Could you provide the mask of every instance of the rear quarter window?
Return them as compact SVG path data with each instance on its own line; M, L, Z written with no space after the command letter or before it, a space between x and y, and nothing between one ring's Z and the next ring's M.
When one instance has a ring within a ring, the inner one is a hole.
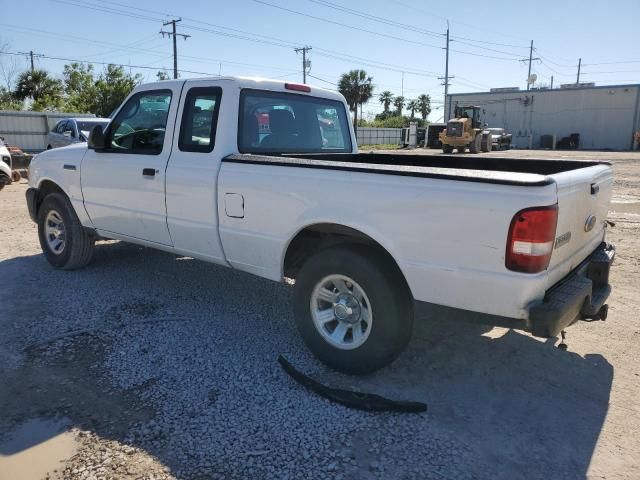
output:
M246 89L240 95L240 111L238 137L238 148L241 153L331 153L352 152L352 147L348 119L343 102L298 94Z

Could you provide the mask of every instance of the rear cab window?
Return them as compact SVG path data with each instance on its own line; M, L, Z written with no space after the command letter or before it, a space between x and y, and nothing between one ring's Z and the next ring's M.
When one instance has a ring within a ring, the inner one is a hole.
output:
M343 103L339 101L299 94L246 89L240 95L240 112L238 136L238 149L242 153L351 153L352 147L348 119Z
M196 87L190 89L186 95L180 130L179 143L179 149L182 151L207 153L212 151L214 147L218 116L222 91L221 87Z

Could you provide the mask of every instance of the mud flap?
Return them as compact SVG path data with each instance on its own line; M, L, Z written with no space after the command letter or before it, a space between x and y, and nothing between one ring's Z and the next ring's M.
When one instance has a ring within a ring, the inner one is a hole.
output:
M294 380L315 393L330 400L348 407L366 411L415 413L419 413L427 411L427 405L421 402L399 401L388 399L378 395L351 391L333 388L323 385L297 370L281 355L277 358L284 371L290 375Z

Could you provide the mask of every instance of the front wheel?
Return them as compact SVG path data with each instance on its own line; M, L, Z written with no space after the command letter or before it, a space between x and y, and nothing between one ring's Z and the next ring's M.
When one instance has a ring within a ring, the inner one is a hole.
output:
M451 154L453 151L453 146L446 144L444 144L442 148L443 148L443 153L447 154Z
M68 270L80 268L88 264L93 256L95 238L87 233L83 228L70 202L63 194L53 193L45 197L38 211L38 234L41 247L45 257L50 264L57 268Z
M298 329L308 347L323 363L336 370L351 374L363 374L375 371L391 363L405 348L411 336L413 320L413 299L397 266L377 251L368 247L338 246L321 251L309 259L302 267L296 278L294 301L295 317Z

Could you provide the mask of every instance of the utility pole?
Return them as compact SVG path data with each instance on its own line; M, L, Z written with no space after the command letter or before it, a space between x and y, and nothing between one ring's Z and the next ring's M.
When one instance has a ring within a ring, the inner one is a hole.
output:
M530 88L530 81L531 75L532 61L536 60L540 62L540 58L538 57L533 58L533 53L534 49L533 44L533 40L531 40L530 47L530 54L528 60L528 67L527 86L527 90L531 89ZM521 62L527 61L526 59L522 59Z
M581 65L581 58L579 58L578 68L577 72L577 76L576 85L579 85L580 81Z
M445 48L446 52L445 61L445 77L438 77L438 79L443 80L444 90L444 100L445 112L446 110L447 98L448 94L449 80L456 77L449 76L449 48L450 42L449 27L449 23L447 19L446 43L446 47Z
M176 23L180 22L182 19L180 18L169 21L163 23L163 26L172 25L172 32L167 32L161 29L160 33L164 39L165 34L173 40L173 47L174 69L174 79L178 79L177 54L177 46L176 37L181 36L185 40L190 37L190 35L180 34L176 33Z
M550 89L553 89L553 86L554 78L552 74L551 78Z
M404 96L404 72L402 72L401 87L401 96L405 97Z
M306 56L308 51L309 51L313 48L309 46L303 46L305 47L296 48L294 49L296 53L302 52L302 61L303 71L302 69L303 77L303 84L306 84L306 80L307 70L310 66L310 60L308 63Z
M32 50L31 49L29 53L30 55L30 60L31 72L33 73L35 69L34 66L34 54Z

